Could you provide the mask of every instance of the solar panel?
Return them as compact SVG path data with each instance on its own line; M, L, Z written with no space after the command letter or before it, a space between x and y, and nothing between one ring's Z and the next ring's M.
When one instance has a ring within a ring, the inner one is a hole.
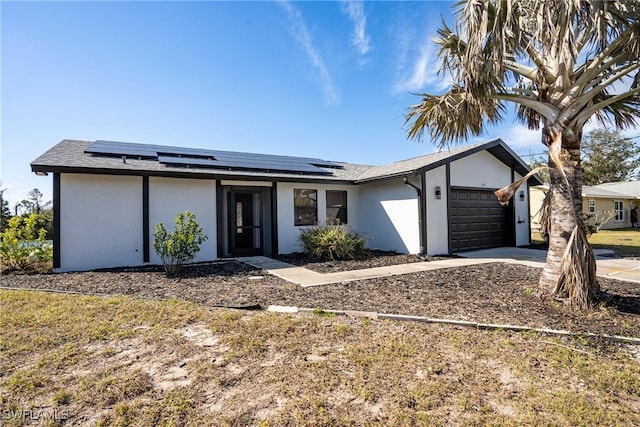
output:
M245 161L223 160L213 160L197 158L166 156L159 156L158 161L163 164L185 166L190 166L221 169L272 172L276 171L281 172L301 173L319 175L330 175L332 173L318 167L303 162L292 164L268 163Z
M150 145L126 143L106 141L97 141L85 150L86 153L95 154L123 156L121 155L147 158L154 158L157 156L155 146Z
M277 155L261 154L165 146L98 140L85 150L86 153L98 155L113 156L129 156L157 160L161 163L177 166L193 166L211 168L246 170L267 172L273 171L320 175L331 175L332 173L321 168L343 169L343 166L337 163L319 159Z

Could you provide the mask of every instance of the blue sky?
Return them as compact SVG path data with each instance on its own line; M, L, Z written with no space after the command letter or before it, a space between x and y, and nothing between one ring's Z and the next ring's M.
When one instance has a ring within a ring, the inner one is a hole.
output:
M438 66L430 40L441 21L441 15L451 21L451 2L150 2L1 2L1 180L11 205L25 197L28 191L36 186L51 199L51 177L36 177L28 168L31 161L62 139L109 140L304 156L368 164L382 164L435 151L434 145L407 141L403 125L406 108L420 99L409 92L440 92L446 82L436 73ZM480 139L501 137L522 154L542 152L538 136L509 119Z

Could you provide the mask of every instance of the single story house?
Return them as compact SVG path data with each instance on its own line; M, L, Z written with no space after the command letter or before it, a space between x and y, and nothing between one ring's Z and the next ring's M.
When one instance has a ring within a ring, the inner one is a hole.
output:
M161 222L170 227L179 211L192 211L208 236L195 261L259 254L266 255L302 251L298 239L301 230L316 223L338 220L366 236L368 247L405 253L434 255L481 248L530 244L528 188L523 187L508 207L501 207L492 192L525 175L530 168L500 139L426 155L381 166L354 164L319 159L104 141L63 140L33 161L30 166L37 175L53 173L54 245L54 267L57 272L161 263L153 248L155 225ZM541 184L535 176L525 186Z
M640 207L640 181L627 181L629 182L609 183L582 187L583 213L593 216L589 221L601 221L607 219L600 229L618 229L631 227L630 210L634 207ZM534 230L539 228L539 212L545 194L549 188L548 184L530 187L530 207L532 214L532 225Z

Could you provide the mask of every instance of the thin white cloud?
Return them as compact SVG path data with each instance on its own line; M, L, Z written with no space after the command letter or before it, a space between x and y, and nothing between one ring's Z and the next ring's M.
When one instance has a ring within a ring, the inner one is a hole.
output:
M515 125L507 129L500 136L510 147L522 153L524 149L531 149L533 153L542 151L546 148L542 144L542 130L532 130L523 125Z
M339 104L340 98L339 91L335 86L331 75L322 57L314 44L301 12L288 1L278 1L278 3L286 13L291 24L293 36L302 47L316 72L319 81L322 88L326 104L331 106Z
M438 74L438 64L433 43L429 37L423 37L420 42L414 38L410 32L402 31L397 36L397 43L398 55L396 65L396 78L391 89L394 93L417 92L424 90L428 85L435 85L437 89L442 89L449 86L447 82L443 82L442 78Z
M349 17L354 26L351 41L352 46L358 51L359 55L364 56L368 53L371 47L370 44L370 39L366 31L366 14L365 16L363 1L356 1L342 0L341 11Z

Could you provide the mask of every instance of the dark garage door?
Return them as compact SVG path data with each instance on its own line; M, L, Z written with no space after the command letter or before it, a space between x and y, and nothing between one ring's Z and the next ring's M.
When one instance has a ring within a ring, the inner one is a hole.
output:
M491 191L482 190L456 189L452 188L449 204L449 231L451 244L450 248L452 252L475 249L505 246L509 245L508 219L507 215L509 207L501 207Z

